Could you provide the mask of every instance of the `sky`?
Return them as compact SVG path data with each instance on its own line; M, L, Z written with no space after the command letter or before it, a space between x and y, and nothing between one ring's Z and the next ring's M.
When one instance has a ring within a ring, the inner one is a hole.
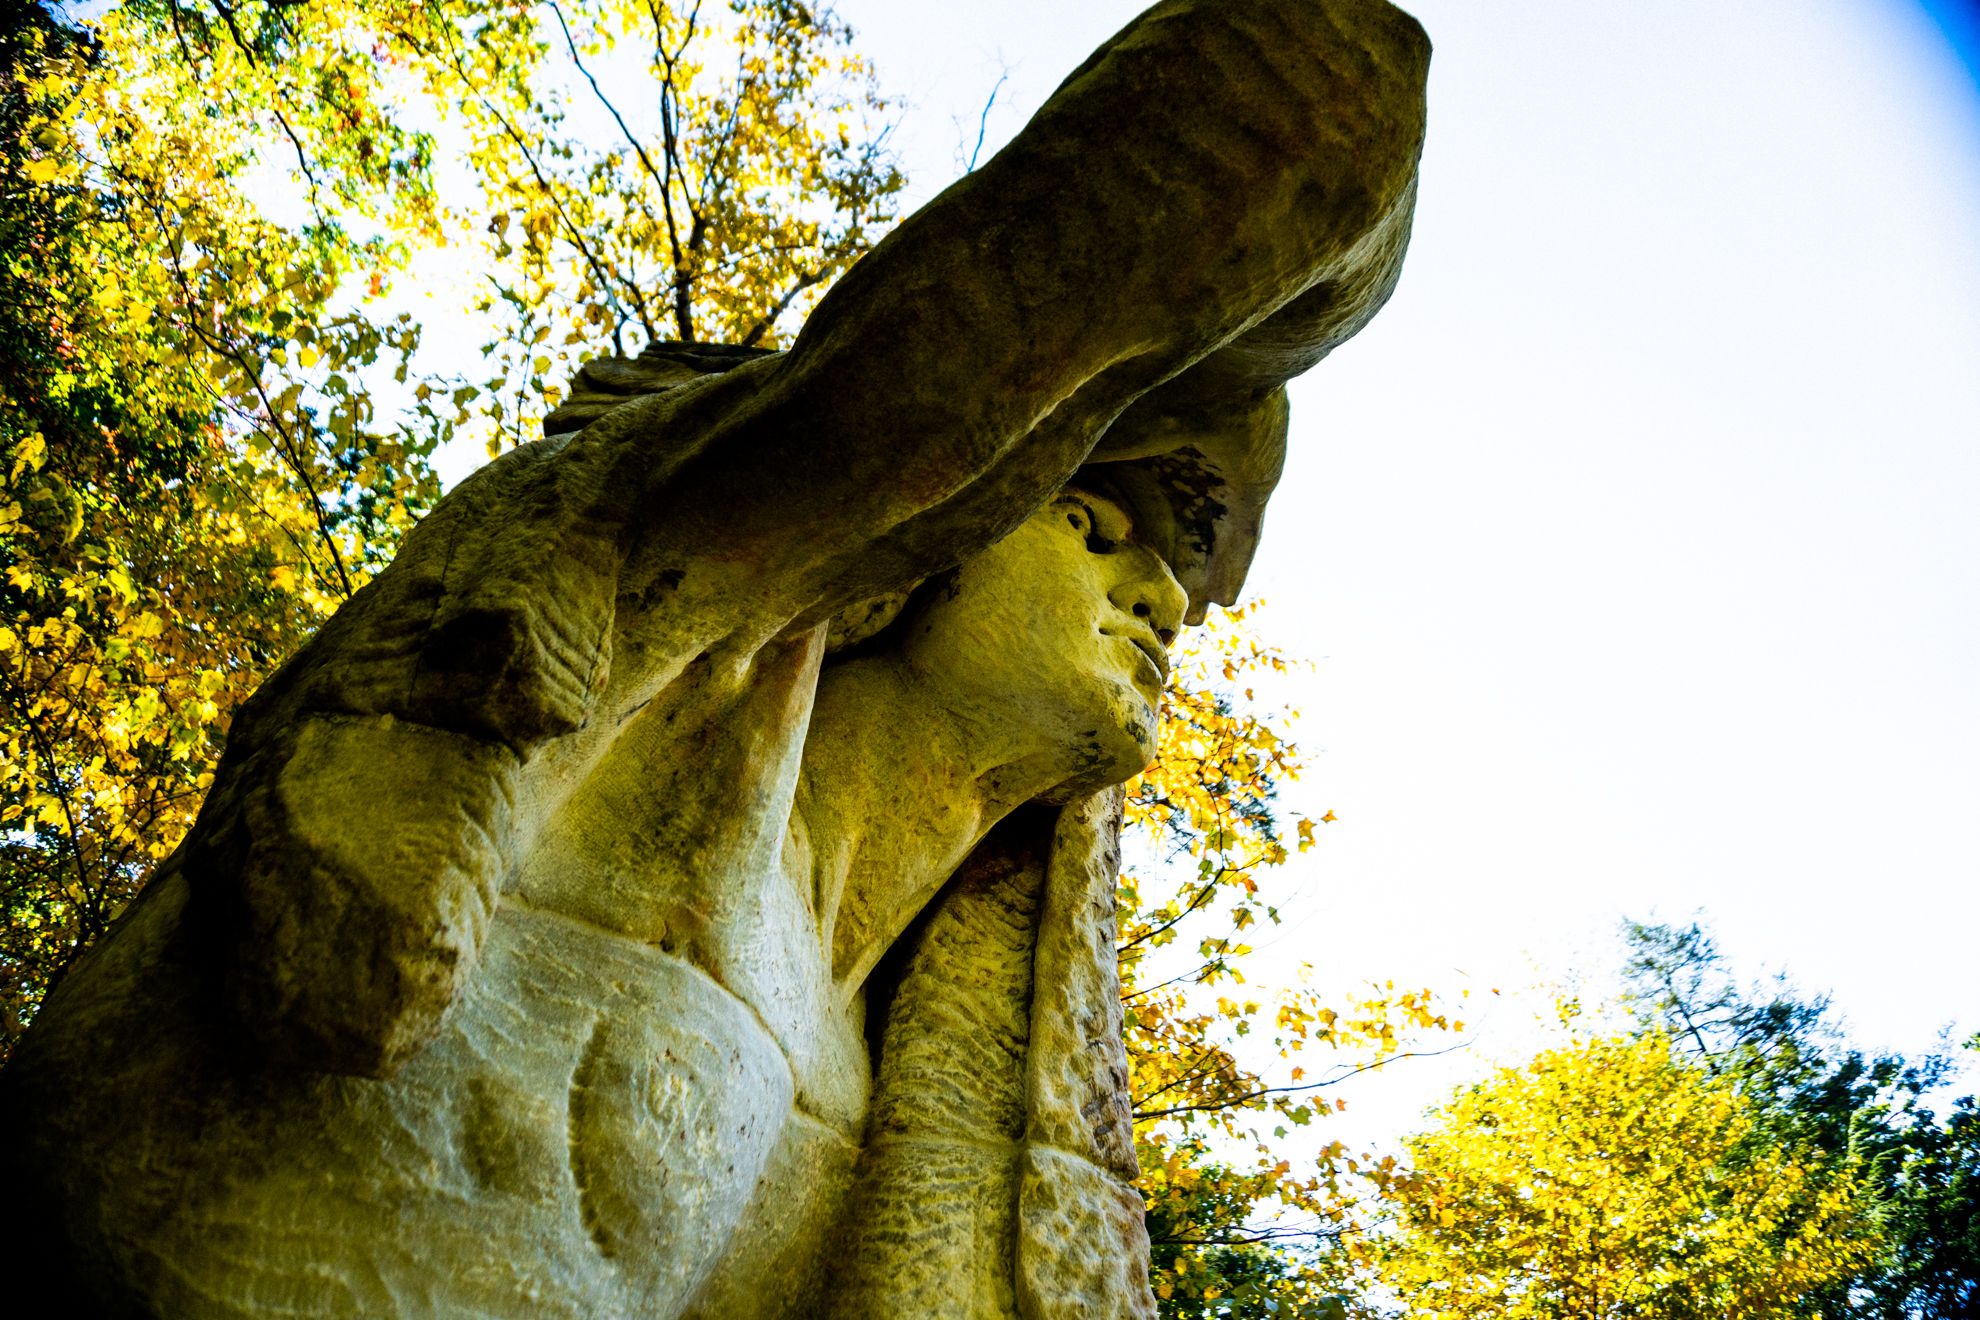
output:
M1250 587L1268 601L1261 630L1312 666L1286 684L1308 770L1283 796L1289 810L1338 815L1287 878L1289 924L1258 957L1267 983L1310 961L1325 985L1389 978L1446 992L1526 987L1579 970L1599 990L1621 917L1706 920L1738 967L1827 993L1863 1044L1923 1053L1948 1024L1980 1028L1980 85L1952 38L1978 51L1970 7L1877 0L1660 0L1601 6L1581 0L1421 0L1411 6L1436 44L1416 234L1398 293L1370 328L1294 386L1291 455ZM895 0L837 0L901 110L895 134L918 202L957 176L983 126L986 159L1079 61L1141 6L1114 0L957 6ZM1528 1048L1531 993L1494 1002L1462 1055L1367 1089L1384 1123L1402 1125L1455 1079Z

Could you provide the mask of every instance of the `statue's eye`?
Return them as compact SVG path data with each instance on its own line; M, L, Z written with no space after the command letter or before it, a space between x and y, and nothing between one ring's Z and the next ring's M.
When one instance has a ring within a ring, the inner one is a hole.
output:
M1105 536L1101 531L1101 520L1091 505L1074 497L1066 496L1066 520L1075 532L1084 538L1086 546L1092 553L1109 554L1119 548L1119 541Z

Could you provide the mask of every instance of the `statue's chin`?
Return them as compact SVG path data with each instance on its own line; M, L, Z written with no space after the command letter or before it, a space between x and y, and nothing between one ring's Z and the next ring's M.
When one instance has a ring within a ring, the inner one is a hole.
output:
M1097 734L1088 737L1081 765L1061 784L1034 800L1051 805L1063 805L1113 785L1123 784L1150 767L1155 761L1157 725L1139 701L1131 711L1115 709L1109 712L1110 722Z

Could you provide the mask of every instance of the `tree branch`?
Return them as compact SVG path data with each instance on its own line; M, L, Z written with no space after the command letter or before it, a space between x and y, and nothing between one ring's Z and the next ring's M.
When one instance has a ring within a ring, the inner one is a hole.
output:
M13 693L14 685L10 678L8 684L10 705L14 706L28 730L43 768L43 776L51 786L67 826L67 836L78 888L78 905L85 911L85 931L94 923L93 905L89 902L92 886L80 841L80 828L67 786L63 783L57 768L57 761L40 722L31 711L29 703L16 700Z
M804 290L818 283L823 277L823 271L803 272L798 279L779 299L774 306L754 323L740 341L743 347L752 347L769 330L776 320Z
M964 173L973 172L976 168L987 130L987 119L1001 91L1007 83L1009 72L1008 68L1003 68L980 113L975 143L971 151L964 169Z
M1332 1086L1362 1073L1380 1068L1390 1063L1407 1059L1438 1057L1469 1046L1468 1040L1438 1051L1411 1051L1394 1054L1366 1064L1354 1066L1327 1079L1310 1084L1260 1088L1248 1093L1212 1102L1176 1106L1154 1111L1136 1111L1133 1116L1135 1122L1143 1122L1184 1113L1197 1112L1216 1112L1245 1105L1257 1100L1274 1096L1308 1092Z

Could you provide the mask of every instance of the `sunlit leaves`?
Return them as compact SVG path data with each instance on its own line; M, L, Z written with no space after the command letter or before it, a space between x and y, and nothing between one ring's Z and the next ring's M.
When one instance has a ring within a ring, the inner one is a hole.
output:
M1587 1041L1541 1054L1524 1068L1508 1069L1461 1094L1437 1116L1436 1127L1408 1141L1409 1164L1382 1177L1396 1225L1378 1255L1378 1276L1412 1314L1429 1320L1657 1316L1680 1320L1785 1314L1796 1300L1853 1274L1875 1251L1874 1229L1851 1177L1804 1150L1757 1138L1761 1118L1734 1084L1674 1055L1666 1037L1652 1035Z
M1868 1054L1848 1043L1826 997L1798 995L1784 977L1744 987L1731 976L1731 964L1703 927L1625 922L1624 1003L1642 1029L1668 1034L1678 1054L1734 1086L1755 1112L1763 1141L1794 1148L1855 1175L1859 1200L1872 1207L1882 1241L1877 1257L1782 1314L1875 1320L1963 1314L1980 1300L1980 1113L1972 1096L1960 1097L1941 1117L1938 1093L1954 1072L1951 1058Z
M0 818L0 885L9 913L0 965L0 1045L12 1039L48 982L105 924L185 831L208 780L228 714L330 606L353 588L431 489L401 440L358 430L366 402L339 378L287 379L270 351L285 335L320 344L326 367L347 368L411 343L404 327L376 328L327 307L340 271L378 256L327 234L270 224L228 180L251 166L253 129L267 109L252 78L192 96L179 63L194 41L157 57L137 8L107 14L92 39L31 21L9 35L0 85L0 150L31 187L0 194L0 362L0 565ZM392 468L364 507L350 499L365 462Z

